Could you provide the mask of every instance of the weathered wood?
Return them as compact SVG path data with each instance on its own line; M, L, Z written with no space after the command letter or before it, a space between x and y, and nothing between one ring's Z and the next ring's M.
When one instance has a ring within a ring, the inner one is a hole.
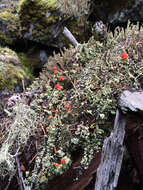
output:
M114 129L110 136L104 140L104 142L102 150L101 162L99 166L97 171L97 175L95 187L95 190L113 190L117 187L118 179L120 172L123 156L124 150L123 146L123 142L125 134L125 130L126 120L128 121L131 112L132 115L135 113L143 115L143 91L141 90L134 91L132 90L125 90L120 96L119 100L118 101L118 106L120 110L121 111L117 110L116 115L114 126Z
M121 95L118 104L124 113L127 113L127 117L126 132L125 144L130 156L131 156L134 169L137 173L136 175L136 180L133 178L135 178L133 175L133 171L129 172L132 173L132 177L134 180L133 183L141 187L139 188L142 189L143 189L143 116L143 90L132 91L126 90Z
M95 186L95 190L114 190L117 186L119 176L122 162L124 150L123 146L123 142L125 133L126 117L117 109L115 121L114 125L114 129L110 136L104 140L102 151L101 161L97 171L97 174Z
M64 27L63 33L65 37L69 39L69 41L73 44L75 48L77 48L79 44L75 38L72 34L68 29L67 27Z

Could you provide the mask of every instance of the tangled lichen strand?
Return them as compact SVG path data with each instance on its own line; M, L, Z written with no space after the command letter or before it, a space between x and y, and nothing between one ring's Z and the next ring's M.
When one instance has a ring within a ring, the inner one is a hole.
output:
M27 142L28 139L30 135L34 135L36 128L38 131L38 123L40 120L39 116L37 114L34 110L30 109L30 107L22 103L18 103L14 108L13 110L13 114L11 115L12 119L12 122L7 124L5 122L5 126L8 128L5 131L4 135L0 138L0 142L8 145L8 151L12 152L15 151L15 144L18 150L19 149L24 147Z
M9 153L9 146L6 142L2 147L0 151L0 168L1 172L0 177L2 179L6 176L8 175L13 176L14 176L16 171L15 168L15 161L14 157L10 154Z

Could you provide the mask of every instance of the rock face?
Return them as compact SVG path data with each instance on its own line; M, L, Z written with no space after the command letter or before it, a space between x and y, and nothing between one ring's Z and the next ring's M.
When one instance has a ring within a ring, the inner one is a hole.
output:
M122 6L112 14L110 14L108 19L110 24L117 24L115 25L122 23L120 24L124 23L127 23L128 21L129 20L133 22L137 22L138 21L142 22L143 14L143 0L128 0L128 3L126 7L122 7Z
M0 6L0 44L2 45L6 45L4 44L10 45L14 43L21 38L20 31L20 27L19 18L17 14L17 6L18 0L14 1L14 0L11 1L7 0L2 0Z

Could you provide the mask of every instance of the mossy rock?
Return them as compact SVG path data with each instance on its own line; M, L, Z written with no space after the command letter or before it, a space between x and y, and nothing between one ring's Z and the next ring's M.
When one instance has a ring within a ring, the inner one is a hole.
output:
M13 14L13 13L7 10L5 11L0 13L0 44L2 45L6 45L6 44L10 45L14 43L16 41L21 38L20 29L20 25L19 18L17 14Z
M25 87L29 84L32 79L33 78L31 73L29 71L28 66L24 65L22 65L16 53L8 48L0 48L0 91L7 90L8 90L13 93L14 91L15 93L17 86L22 92L23 88L22 81L23 79Z
M42 1L36 0L21 0L19 3L19 11L18 11L20 19L22 30L22 34L24 38L38 42L45 44L49 44L49 45L58 43L56 39L56 38L62 30L61 31L62 28L60 22L61 17L60 6L57 0L40 0ZM60 24L60 28L59 26Z

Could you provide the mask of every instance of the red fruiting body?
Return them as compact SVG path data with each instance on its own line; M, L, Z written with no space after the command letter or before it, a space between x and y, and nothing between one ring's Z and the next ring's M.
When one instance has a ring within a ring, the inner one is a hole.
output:
M64 76L60 76L58 79L59 81L63 81L64 80Z
M56 88L58 91L62 90L62 87L58 84L56 84Z
M54 65L53 70L57 70L57 67L55 66Z
M58 168L59 166L59 164L58 163L54 163L53 165Z
M73 108L71 106L67 105L66 104L65 108L69 109Z
M122 52L122 61L127 59L128 58L128 54L124 52L123 54Z
M63 166L66 162L64 158L63 159L62 157L61 163Z

